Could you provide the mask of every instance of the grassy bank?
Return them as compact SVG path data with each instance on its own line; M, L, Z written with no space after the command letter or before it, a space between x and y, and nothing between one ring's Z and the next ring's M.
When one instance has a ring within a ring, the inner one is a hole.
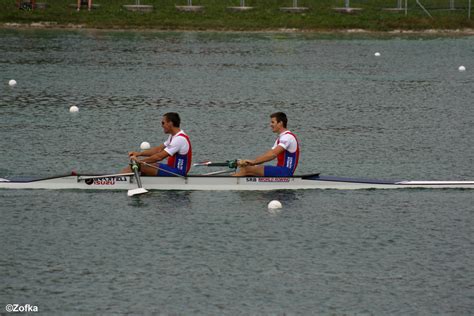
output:
M453 29L474 28L474 15L468 20L468 0L457 0L456 6L463 9L452 11L438 10L434 8L449 8L449 0L426 0L422 3L429 9L432 19L413 1L409 1L408 14L383 11L382 8L396 7L396 0L374 0L352 1L350 6L364 9L359 13L350 15L335 12L332 7L343 7L343 0L299 0L298 5L310 8L306 13L300 14L280 12L279 7L292 7L292 0L247 0L245 5L254 7L252 11L235 13L227 11L227 6L239 6L239 0L194 0L192 4L205 6L204 12L198 13L177 12L175 5L186 5L186 0L142 0L141 4L154 5L154 11L150 13L139 13L126 11L122 5L135 4L135 0L94 0L94 4L100 4L99 8L92 11L82 10L78 12L68 5L74 4L77 0L37 0L37 2L47 3L49 8L31 11L19 10L15 5L15 0L0 0L0 24L13 23L28 24L40 22L48 22L58 27L77 25L93 28L118 29L133 29L194 30L234 30L239 31L288 29L311 30L327 30L364 29L374 31L444 29Z

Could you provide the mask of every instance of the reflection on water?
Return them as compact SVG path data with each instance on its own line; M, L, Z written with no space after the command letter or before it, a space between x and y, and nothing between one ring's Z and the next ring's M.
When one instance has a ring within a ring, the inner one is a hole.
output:
M176 209L187 209L191 207L193 191L149 191L148 193L132 197L130 201L129 205L135 208L143 208L147 209L151 207L158 209L161 212L175 212Z
M243 203L247 200L260 201L266 205L273 200L277 200L281 202L284 208L293 209L291 208L296 208L299 206L298 202L301 197L303 193L297 190L277 190L273 191L238 191L236 192L242 201Z

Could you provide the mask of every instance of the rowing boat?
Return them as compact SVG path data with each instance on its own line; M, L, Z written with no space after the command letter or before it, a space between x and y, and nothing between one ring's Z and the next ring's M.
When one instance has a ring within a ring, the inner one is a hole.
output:
M190 175L186 177L160 177L144 176L140 177L143 187L149 190L196 190L221 191L225 190L250 191L317 189L338 189L343 190L366 189L435 188L474 189L474 181L411 181L363 179L329 176L317 174L309 174L300 176L286 177L237 177L218 175ZM0 189L74 189L97 190L132 190L137 188L137 179L133 173L121 173L123 174L83 175L74 174L42 178L16 178L6 179L0 178Z

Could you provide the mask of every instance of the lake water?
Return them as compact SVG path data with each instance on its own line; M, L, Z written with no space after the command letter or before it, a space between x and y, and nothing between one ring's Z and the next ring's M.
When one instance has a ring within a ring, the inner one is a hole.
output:
M320 172L327 175L418 180L473 180L474 151L474 37L445 37L239 33L67 31L49 30L0 30L0 178L16 175L51 175L78 172L115 172L127 164L127 151L137 149L142 140L158 146L165 138L160 127L161 114L171 111L180 112L183 128L192 138L195 161L252 158L270 148L275 138L269 127L269 115L277 110L287 112L290 129L299 136L302 152L298 173ZM1 190L0 195L0 307L3 313L6 304L31 304L48 313L107 314L125 313L206 314L336 314L415 315L422 314L469 315L474 309L474 193L469 190L401 190L250 192L155 192L131 200L124 192L32 191ZM278 198L284 206L279 212L267 211L267 202ZM68 112L73 104L81 109L76 115ZM18 80L15 88L7 86L10 79ZM466 72L458 72L459 65L465 65ZM195 167L193 173L207 171Z

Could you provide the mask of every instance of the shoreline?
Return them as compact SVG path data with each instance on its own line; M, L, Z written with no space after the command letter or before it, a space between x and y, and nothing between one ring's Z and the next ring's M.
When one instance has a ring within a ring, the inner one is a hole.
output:
M470 36L474 36L474 29L469 28L459 29L424 29L420 30L406 29L397 29L385 31L377 31L357 28L347 29L308 29L286 28L271 29L249 30L217 29L208 29L178 28L174 29L156 28L138 28L134 27L128 28L119 27L105 28L99 28L89 27L84 24L59 24L55 22L12 23L0 23L0 29L17 29L21 30L32 29L71 30L109 31L154 32L204 32L227 33L285 33L318 34L375 34L398 35L447 35Z

